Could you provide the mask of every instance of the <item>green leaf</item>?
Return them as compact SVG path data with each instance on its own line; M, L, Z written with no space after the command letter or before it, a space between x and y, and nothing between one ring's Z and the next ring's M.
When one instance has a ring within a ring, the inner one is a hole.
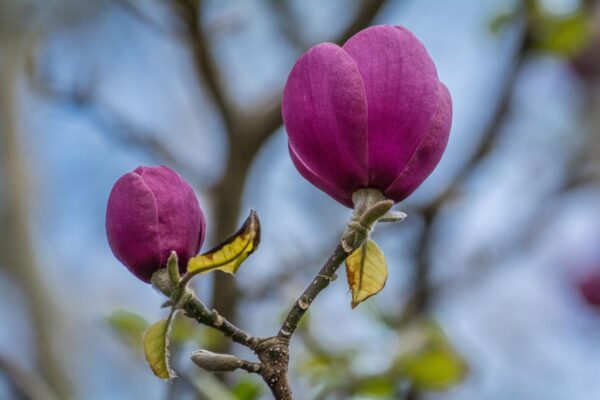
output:
M588 17L583 13L575 13L573 14L559 18L548 18L538 24L537 34L535 46L539 49L562 56L570 56L575 54L582 50L586 45L591 37L593 29L590 25Z
M263 392L261 383L249 378L245 378L239 380L235 385L232 390L232 391L237 400L255 400L259 398Z
M419 390L446 390L462 382L470 371L466 362L453 347L438 324L434 320L425 319L415 323L402 334L405 343L413 343L406 353L400 355L396 362L398 372L412 381L413 385Z
M181 344L190 341L197 343L195 344L203 345L202 339L203 337L202 330L198 328L198 324L194 322L196 321L187 318L178 317L173 320L169 337L170 337L171 342Z
M360 247L353 252L346 260L346 270L348 282L352 295L352 300L351 305L353 309L360 303L382 290L385 285L388 276L386 258L375 242L369 239Z
M377 375L366 378L361 381L356 393L363 396L376 397L390 398L394 393L394 389L395 383L393 379L389 376L385 375Z
M144 318L137 314L126 310L117 310L107 318L108 325L116 332L130 345L135 346L139 349L139 345L141 342L142 337L149 324Z
M220 270L231 274L235 274L239 267L258 247L260 240L260 224L256 211L252 211L238 232L205 254L199 255L189 260L187 269L188 273L193 274L202 273L214 270Z
M169 379L175 376L169 367L168 361L169 357L168 349L170 328L175 312L171 311L168 318L157 322L148 328L144 334L142 339L145 357L149 365L156 376L162 379Z

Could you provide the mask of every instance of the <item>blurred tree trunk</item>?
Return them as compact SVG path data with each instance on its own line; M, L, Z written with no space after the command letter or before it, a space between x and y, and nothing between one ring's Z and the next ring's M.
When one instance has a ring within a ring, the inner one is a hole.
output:
M19 143L19 130L18 117L19 113L18 88L20 73L23 69L25 34L19 30L12 30L4 25L0 31L0 48L2 48L2 57L0 64L0 165L4 186L6 214L0 234L5 253L2 258L21 286L27 302L35 352L42 376L53 390L62 398L70 398L69 386L53 342L56 327L60 326L54 307L37 267L29 227L29 200L32 196L28 190L27 162Z

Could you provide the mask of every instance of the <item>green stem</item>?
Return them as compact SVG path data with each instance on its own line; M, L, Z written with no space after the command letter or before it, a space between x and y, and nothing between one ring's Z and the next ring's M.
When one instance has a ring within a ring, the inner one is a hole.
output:
M300 321L314 300L322 290L329 286L330 282L336 278L336 272L342 263L348 256L350 252L346 251L341 243L339 243L333 253L328 259L321 269L294 304L285 319L278 333L279 338L289 341L294 332L297 328Z
M220 331L226 336L230 337L235 342L245 346L254 350L261 340L256 338L239 328L219 314L215 309L211 310L198 299L193 292L186 288L184 280L187 275L181 281L178 286L174 284L167 269L161 269L154 273L152 280L152 284L166 296L170 298L174 308L179 308L183 310L186 316L194 319L198 322Z

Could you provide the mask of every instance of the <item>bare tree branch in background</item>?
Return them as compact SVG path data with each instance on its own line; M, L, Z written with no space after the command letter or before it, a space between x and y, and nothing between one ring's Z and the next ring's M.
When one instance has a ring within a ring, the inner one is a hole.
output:
M21 395L24 400L59 400L58 396L46 383L43 379L34 373L25 370L17 366L15 361L10 360L0 355L0 370L7 378L15 389L16 395Z
M203 178L201 171L184 162L165 142L160 139L160 135L154 132L150 132L130 122L128 118L95 97L96 90L91 83L68 89L57 88L42 77L36 75L35 71L30 71L30 77L29 81L38 94L45 96L50 100L61 103L64 107L79 109L96 127L116 141L142 150L159 162L166 162L176 167L178 171L186 175L193 176L199 179Z
M59 318L50 295L43 284L43 280L35 259L30 230L29 215L29 196L27 188L28 180L26 167L27 163L23 157L19 142L20 134L17 120L18 112L17 86L22 68L24 36L16 33L0 32L0 39L3 43L3 69L0 75L0 119L3 123L0 139L0 166L3 172L8 213L7 224L7 236L3 238L8 244L11 271L22 286L28 304L33 335L35 339L35 351L42 375L55 392L62 398L69 398L70 386L58 357L55 351L56 347L53 341L56 331L60 325Z
M478 145L466 162L462 165L455 177L447 184L446 189L441 192L435 200L420 210L424 224L420 241L417 252L418 261L413 286L414 294L409 306L410 310L409 314L420 313L427 309L430 293L428 285L430 265L428 258L430 254L434 230L433 226L438 215L448 204L460 196L460 192L480 163L489 155L500 136L506 119L509 113L512 100L518 77L527 55L529 44L528 34L525 29L518 39L515 53L512 60L509 64L501 85L501 91L490 120L484 130Z

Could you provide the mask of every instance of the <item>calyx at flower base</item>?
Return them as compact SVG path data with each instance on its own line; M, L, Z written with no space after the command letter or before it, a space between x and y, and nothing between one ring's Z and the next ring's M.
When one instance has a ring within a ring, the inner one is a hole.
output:
M367 188L357 190L353 193L352 198L354 206L354 211L353 216L344 233L341 240L342 245L347 252L351 252L361 246L369 237L375 225L378 221L385 222L401 222L407 217L406 213L398 211L391 211L395 201L386 198L378 189Z

